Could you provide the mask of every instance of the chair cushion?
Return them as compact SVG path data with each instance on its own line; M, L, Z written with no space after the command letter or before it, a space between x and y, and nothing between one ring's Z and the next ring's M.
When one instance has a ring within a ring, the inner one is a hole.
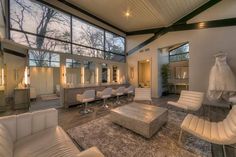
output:
M226 132L224 125L222 122L217 122L219 123L214 122L210 122L206 120L200 118L194 115L190 114L188 114L185 118L181 125L181 128L186 131L198 137L211 143L220 144L230 144L232 139L230 139Z
M84 151L77 155L77 157L104 157L104 155L95 147L91 147L93 148L90 148Z
M42 131L40 131L30 136L27 136L17 141L14 146L14 157L55 157L71 157L75 156L81 151L79 151L71 140L61 127L57 126L58 127L52 127Z
M176 107L181 108L187 110L188 108L188 106L187 105L179 104L178 102L168 101L167 104L172 105Z
M10 134L9 133L9 132L6 127L2 124L0 122L0 156L3 157L13 157L13 141Z

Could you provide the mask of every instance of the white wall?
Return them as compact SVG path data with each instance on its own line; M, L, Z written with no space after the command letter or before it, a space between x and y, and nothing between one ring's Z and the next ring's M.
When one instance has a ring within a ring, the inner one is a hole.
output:
M134 47L138 45L144 41L154 35L152 34L146 34L144 35L129 36L126 37L127 40L126 45L126 50L128 51Z
M223 51L228 53L229 59L228 61L234 72L236 73L236 43L236 37L235 39L236 31L236 25L231 27L224 27L218 28L204 29L185 31L180 31L167 33L143 48L142 49L150 48L150 51L141 53L138 51L127 57L128 66L134 66L135 70L135 79L131 83L137 86L137 61L147 59L151 59L153 64L152 65L152 97L159 97L161 93L158 92L158 68L158 52L157 54L159 48L166 47L178 43L185 42L189 42L190 46L189 76L190 90L194 90L206 92L208 86L208 82L209 72L214 63L214 59L213 55L219 51ZM210 12L212 14L215 12L220 12L227 17L227 10L225 10L225 6L236 5L236 1L230 0L226 0L223 2L221 2L214 7L217 9ZM205 21L212 19L204 18ZM213 16L208 15L209 18ZM198 15L202 17L202 14ZM205 16L207 16L204 11ZM139 37L136 38L139 39ZM129 40L129 38L126 39Z

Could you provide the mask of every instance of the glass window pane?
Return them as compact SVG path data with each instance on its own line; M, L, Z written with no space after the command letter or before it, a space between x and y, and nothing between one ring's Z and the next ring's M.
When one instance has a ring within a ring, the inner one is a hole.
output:
M125 62L125 56L124 55L120 55L107 52L105 56L105 59L116 61L121 62Z
M69 68L80 68L81 67L81 63L82 62L71 59L66 59L66 67Z
M44 38L28 34L16 31L12 31L10 32L11 36L11 39L17 43L33 48L45 50L55 51L65 53L69 53L71 52L70 48L70 44L69 43L61 42L59 41L46 38Z
M70 16L66 14L60 12L56 10L39 3L34 2L29 0L10 0L10 26L15 29L41 35L44 36L51 37L56 39L60 39L66 41L70 41Z
M105 47L106 51L117 53L124 54L125 48L125 39L122 37L116 35L109 32L106 32L105 34L106 38L104 39L106 39L105 43Z
M184 53L188 53L189 51L189 44L186 44L178 48L174 49L170 51L170 55L172 55Z
M73 54L82 55L80 56L95 57L104 59L104 52L99 50L88 48L80 46L74 45L73 46Z
M55 53L51 53L43 51L31 50L29 50L29 65L31 66L46 67L44 66L49 67L60 67L60 55Z
M73 33L72 42L75 43L97 49L103 50L104 44L104 32L103 30L89 24L78 19L73 17L72 24L73 22L72 29Z

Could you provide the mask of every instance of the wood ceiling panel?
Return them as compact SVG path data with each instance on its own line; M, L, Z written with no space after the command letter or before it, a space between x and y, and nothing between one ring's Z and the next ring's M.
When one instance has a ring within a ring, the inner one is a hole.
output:
M66 0L69 2L77 6L118 27L126 31L132 31L146 29L161 27L171 25L171 24L190 12L207 2L209 0ZM127 10L130 10L131 14L132 15L128 18L123 15Z

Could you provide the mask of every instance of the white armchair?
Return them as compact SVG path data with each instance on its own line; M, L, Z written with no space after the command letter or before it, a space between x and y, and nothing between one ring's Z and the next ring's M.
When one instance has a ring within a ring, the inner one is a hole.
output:
M87 90L82 94L77 94L76 97L77 101L83 103L85 103L84 109L80 112L83 114L87 114L92 112L92 110L87 108L88 102L94 101L95 99L95 90Z
M95 147L93 147L82 152L79 151L65 131L58 125L58 113L56 109L47 109L49 110L44 110L26 113L18 115L14 115L10 116L0 117L0 156L3 157L53 157L51 156L57 157L61 156L66 157L78 156L79 157L89 157L93 156L100 157L104 157L100 151Z
M112 93L112 88L106 88L102 91L98 91L97 93L97 97L101 99L103 99L103 107L108 108L109 107L107 103L106 105L106 100L111 97Z
M128 96L128 101L133 100L131 99L130 98L130 94L131 96L134 92L134 88L131 84L128 88L125 88L125 92Z
M116 89L117 90L112 90L112 94L116 96L117 98L115 104L119 104L117 105L121 104L121 102L119 98L119 97L123 95L125 91L125 87L122 86Z
M201 92L191 91L182 90L181 93L179 100L176 102L170 101L166 102L171 105L175 106L179 108L186 109L184 110L197 111L202 105L202 104L204 97L204 93Z
M151 89L149 88L135 88L135 94L134 101L150 101L148 102L152 103L151 94Z
M181 125L181 132L179 138L179 142L181 142L182 132L182 130L194 135L199 138L209 142L212 143L216 144L223 145L224 152L225 154L225 149L224 145L236 144L236 106L233 106L231 110L227 116L223 121L217 122L211 122L207 120L202 119L194 115L190 114L187 115Z

